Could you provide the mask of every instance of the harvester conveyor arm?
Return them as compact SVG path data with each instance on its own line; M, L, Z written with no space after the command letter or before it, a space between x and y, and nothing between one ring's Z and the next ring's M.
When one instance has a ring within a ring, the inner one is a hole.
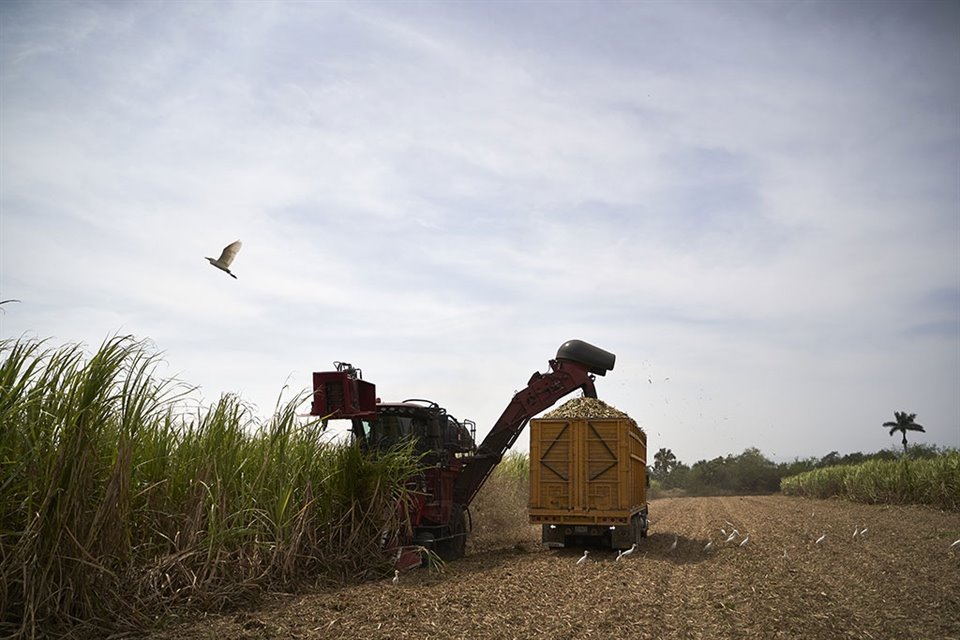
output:
M551 372L544 374L534 373L525 389L516 393L490 432L480 445L475 456L470 457L454 486L454 499L457 504L468 506L472 501L492 471L519 436L530 419L551 406L561 398L578 388L582 389L585 396L597 398L591 364L560 358L550 361Z

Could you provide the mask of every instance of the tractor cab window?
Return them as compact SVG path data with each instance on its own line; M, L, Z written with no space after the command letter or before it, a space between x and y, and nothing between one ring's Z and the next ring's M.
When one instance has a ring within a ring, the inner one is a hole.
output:
M368 447L375 449L386 449L408 439L416 437L414 421L411 417L395 415L382 415L376 418L360 420L360 426L362 430L362 438Z
M465 425L459 422L451 416L447 416L444 438L444 442L445 446L458 453L470 452L474 447L473 437Z

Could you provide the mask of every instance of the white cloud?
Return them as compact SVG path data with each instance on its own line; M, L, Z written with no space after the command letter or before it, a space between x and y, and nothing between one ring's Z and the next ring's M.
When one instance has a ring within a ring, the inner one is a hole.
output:
M593 12L588 5L462 5L200 3L171 5L29 5L3 9L0 109L0 289L25 302L0 317L0 334L29 332L96 344L116 330L154 338L174 368L214 398L222 390L241 391L268 408L286 380L307 387L310 373L342 358L359 364L387 398L428 396L489 429L515 391L569 338L582 338L618 353L618 368L597 383L602 396L650 425L658 440L688 462L757 445L782 457L887 446L875 423L899 408L918 412L933 442L960 446L960 301L957 80L949 63L960 51L939 23L959 24L955 12L936 17L877 4L866 22L833 5L689 5L640 3ZM231 279L202 260L236 238L245 241Z

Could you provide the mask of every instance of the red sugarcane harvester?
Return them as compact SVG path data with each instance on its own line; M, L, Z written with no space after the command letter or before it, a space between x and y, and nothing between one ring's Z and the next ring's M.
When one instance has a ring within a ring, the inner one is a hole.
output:
M415 505L409 513L412 535L398 541L398 567L403 568L420 563L419 548L431 549L446 560L464 556L469 526L469 506L492 471L516 440L529 420L574 390L581 389L585 397L596 398L595 375L603 376L614 367L615 355L580 340L570 340L561 345L554 359L549 361L550 371L543 374L535 372L523 390L516 393L479 448L475 443L475 422L468 420L459 421L435 402L412 399L396 403L383 403L376 395L375 385L363 379L361 371L347 363L335 363L336 371L313 373L312 415L351 421L351 433L360 446L368 450L386 449L405 439L413 439L418 453L423 455L424 471L417 481Z

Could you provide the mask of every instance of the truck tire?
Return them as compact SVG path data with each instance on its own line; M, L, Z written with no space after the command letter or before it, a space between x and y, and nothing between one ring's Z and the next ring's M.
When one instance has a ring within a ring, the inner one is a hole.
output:
M648 535L648 522L645 513L639 513L632 517L632 526L634 533L635 543L640 544Z

